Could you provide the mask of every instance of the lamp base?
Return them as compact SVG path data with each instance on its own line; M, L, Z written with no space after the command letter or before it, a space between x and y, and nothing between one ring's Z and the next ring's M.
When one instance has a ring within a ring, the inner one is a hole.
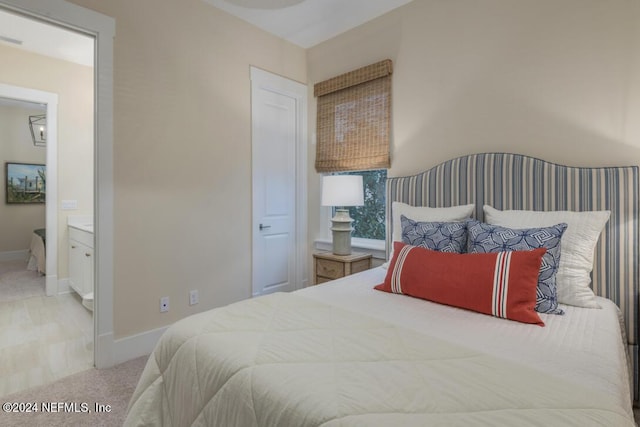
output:
M333 245L332 250L334 255L351 255L351 234L353 230L351 224L354 220L349 215L348 209L336 209L335 216L331 219L332 223L332 228L331 226Z

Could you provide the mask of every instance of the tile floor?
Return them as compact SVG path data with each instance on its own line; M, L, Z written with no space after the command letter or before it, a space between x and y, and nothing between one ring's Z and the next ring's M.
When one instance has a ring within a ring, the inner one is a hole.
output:
M93 363L93 315L81 305L81 299L74 293L51 297L35 296L7 301L0 301L0 396L44 384L92 367ZM41 283L44 287L44 276Z

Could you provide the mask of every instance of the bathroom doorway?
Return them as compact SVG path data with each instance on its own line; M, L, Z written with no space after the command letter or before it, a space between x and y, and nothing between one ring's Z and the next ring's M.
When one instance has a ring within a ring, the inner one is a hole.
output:
M47 176L46 231L46 288L48 297L14 299L3 307L25 321L18 326L22 332L31 327L35 328L24 336L38 336L39 340L1 340L11 335L11 324L0 324L0 358L4 358L2 365L13 366L11 373L0 373L0 395L36 385L33 378L39 378L44 383L94 366L94 325L93 314L69 285L68 251L70 246L67 225L74 218L82 218L82 225L93 224L94 210L94 68L94 41L92 37L80 34L0 9L0 19L3 36L14 29L27 29L27 33L11 32L10 41L0 42L0 54L3 58L3 68L0 72L0 95L11 99L30 100L45 108L47 143L45 147ZM77 58L61 57L58 52L72 52L67 43L69 39L84 40L86 64ZM34 348L25 352L37 355L30 363L21 363L19 370L11 360L30 346ZM51 92L42 92L17 85L45 88ZM43 40L56 43L47 45ZM56 135L61 144L56 144ZM58 33L52 36L51 31Z

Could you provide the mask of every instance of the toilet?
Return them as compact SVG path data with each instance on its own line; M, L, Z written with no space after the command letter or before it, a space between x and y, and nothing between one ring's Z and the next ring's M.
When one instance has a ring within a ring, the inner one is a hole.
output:
M91 311L93 311L94 299L94 293L90 292L82 298L82 305L86 308Z

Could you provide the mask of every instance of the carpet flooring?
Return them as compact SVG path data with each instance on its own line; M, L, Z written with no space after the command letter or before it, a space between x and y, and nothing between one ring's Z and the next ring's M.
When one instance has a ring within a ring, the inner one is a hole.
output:
M146 355L107 369L92 369L72 375L52 383L0 398L0 403L36 403L39 412L33 413L5 412L5 407L0 414L0 426L51 427L111 427L122 426L126 415L127 406L147 360ZM103 405L104 412L96 412L96 405ZM51 412L43 412L47 408Z

